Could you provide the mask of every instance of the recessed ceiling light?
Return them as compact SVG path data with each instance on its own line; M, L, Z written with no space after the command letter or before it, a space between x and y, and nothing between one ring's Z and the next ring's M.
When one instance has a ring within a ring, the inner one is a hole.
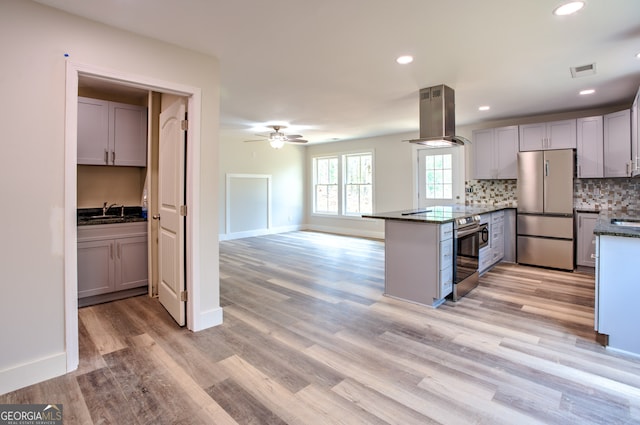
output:
M640 53L637 53L636 56L636 58L640 59Z
M559 6L555 10L554 8L553 14L559 16L563 16L570 15L577 12L584 7L585 3L584 1L572 1Z
M593 89L586 89L579 92L580 95L587 95L595 93L595 90Z
M477 109L480 111L486 111L490 110L490 106L484 105L485 106L481 106Z
M413 57L409 55L405 55L397 58L396 61L399 64L408 64L412 62L413 62Z

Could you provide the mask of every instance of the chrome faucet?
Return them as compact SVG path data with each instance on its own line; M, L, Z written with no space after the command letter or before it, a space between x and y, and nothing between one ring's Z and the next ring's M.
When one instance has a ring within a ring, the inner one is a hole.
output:
M107 206L107 202L104 202L103 207L103 216L106 216L108 211L113 207L115 206L117 207L121 207L121 216L125 215L124 214L124 205L117 205L116 203L110 204L112 205Z

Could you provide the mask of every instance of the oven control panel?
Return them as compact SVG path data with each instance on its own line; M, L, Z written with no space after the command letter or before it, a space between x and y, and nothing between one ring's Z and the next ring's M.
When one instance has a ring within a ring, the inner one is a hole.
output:
M480 222L480 216L478 215L474 215L472 216L456 219L456 227L461 228L471 225L474 225Z

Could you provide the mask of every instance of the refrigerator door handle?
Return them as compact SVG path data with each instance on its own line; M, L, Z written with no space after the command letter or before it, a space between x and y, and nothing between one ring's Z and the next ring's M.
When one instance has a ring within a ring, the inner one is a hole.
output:
M545 177L548 177L549 175L549 160L545 160Z

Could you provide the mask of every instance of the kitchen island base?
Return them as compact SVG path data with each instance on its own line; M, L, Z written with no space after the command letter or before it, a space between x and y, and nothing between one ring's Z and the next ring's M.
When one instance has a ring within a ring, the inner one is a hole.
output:
M439 306L452 291L453 273L452 269L453 243L452 237L453 229L451 222L444 225L403 221L385 220L385 295L395 298L433 307Z

